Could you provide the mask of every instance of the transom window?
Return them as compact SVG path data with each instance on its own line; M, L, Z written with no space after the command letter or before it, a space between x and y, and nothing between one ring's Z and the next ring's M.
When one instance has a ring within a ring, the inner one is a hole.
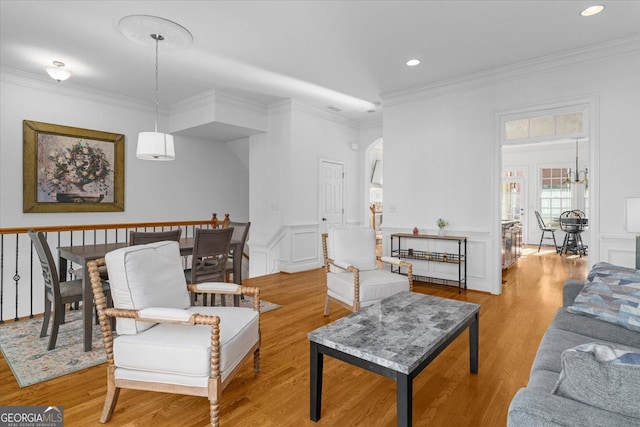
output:
M504 121L505 129L504 129L506 141L569 136L575 135L583 133L584 126L583 119L583 112L572 112L553 115L549 115Z

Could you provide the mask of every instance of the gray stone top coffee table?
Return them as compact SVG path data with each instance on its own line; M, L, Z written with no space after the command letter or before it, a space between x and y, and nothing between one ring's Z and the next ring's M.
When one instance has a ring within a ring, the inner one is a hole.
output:
M309 333L311 357L311 420L320 420L321 408L322 374L323 356L325 354L398 381L397 382L397 409L399 426L411 426L412 380L465 329L469 327L470 341L470 371L477 374L478 358L479 305L465 302L410 292L402 292Z

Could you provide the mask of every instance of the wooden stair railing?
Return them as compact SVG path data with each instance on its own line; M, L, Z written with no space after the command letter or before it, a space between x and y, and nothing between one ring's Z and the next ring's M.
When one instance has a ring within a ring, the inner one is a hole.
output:
M211 219L199 220L123 223L74 225L17 227L0 228L0 323L4 323L4 319L11 317L15 320L25 317L31 317L42 312L43 302L43 288L42 277L34 262L35 255L27 232L30 228L45 233L55 257L57 260L57 247L65 246L123 242L128 240L129 231L165 231L181 228L183 237L194 237L196 227L210 228L212 224ZM73 270L73 265L70 265L69 275Z

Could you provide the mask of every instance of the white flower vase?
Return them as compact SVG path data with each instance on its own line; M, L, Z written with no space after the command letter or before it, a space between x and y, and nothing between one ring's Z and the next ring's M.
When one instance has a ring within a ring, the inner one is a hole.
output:
M446 232L445 234L445 227L443 227L439 228L439 230L438 235L441 236L445 236Z

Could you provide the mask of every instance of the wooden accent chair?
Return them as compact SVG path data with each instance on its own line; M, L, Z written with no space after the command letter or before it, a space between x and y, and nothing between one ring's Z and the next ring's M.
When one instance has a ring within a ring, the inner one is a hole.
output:
M178 243L165 241L144 245L127 247L108 253L105 258L88 263L89 270L107 357L107 394L100 421L105 424L112 418L121 388L164 392L207 397L210 402L210 424L218 427L221 393L252 354L254 373L259 373L260 356L259 288L243 287L240 291L253 297L253 308L233 307L192 307L182 267ZM106 308L98 269L106 260L115 308ZM117 335L115 338L108 317L117 317Z
M195 234L191 268L184 271L185 277L188 283L192 285L197 285L190 288L196 290L192 294L192 305L195 301L196 295L202 293L203 295L203 305L207 305L207 295L211 295L211 306L215 305L215 290L221 290L223 294L229 291L237 291L237 286L225 283L225 277L227 261L230 248L230 243L234 229L229 227L221 229L196 229ZM224 297L221 302L224 303Z
M181 236L181 231L183 230L179 229L174 230L159 232L148 232L130 231L129 236L129 246L138 245L152 243L162 241L179 241Z
M375 231L371 228L343 228L331 230L322 235L322 244L327 282L327 292L324 315L329 315L331 301L335 302L354 312L358 311L362 307L372 304L399 292L412 290L413 285L412 272L412 264L392 257L377 257L375 252L376 240ZM378 262L394 265L406 269L406 276L379 269L377 265Z

